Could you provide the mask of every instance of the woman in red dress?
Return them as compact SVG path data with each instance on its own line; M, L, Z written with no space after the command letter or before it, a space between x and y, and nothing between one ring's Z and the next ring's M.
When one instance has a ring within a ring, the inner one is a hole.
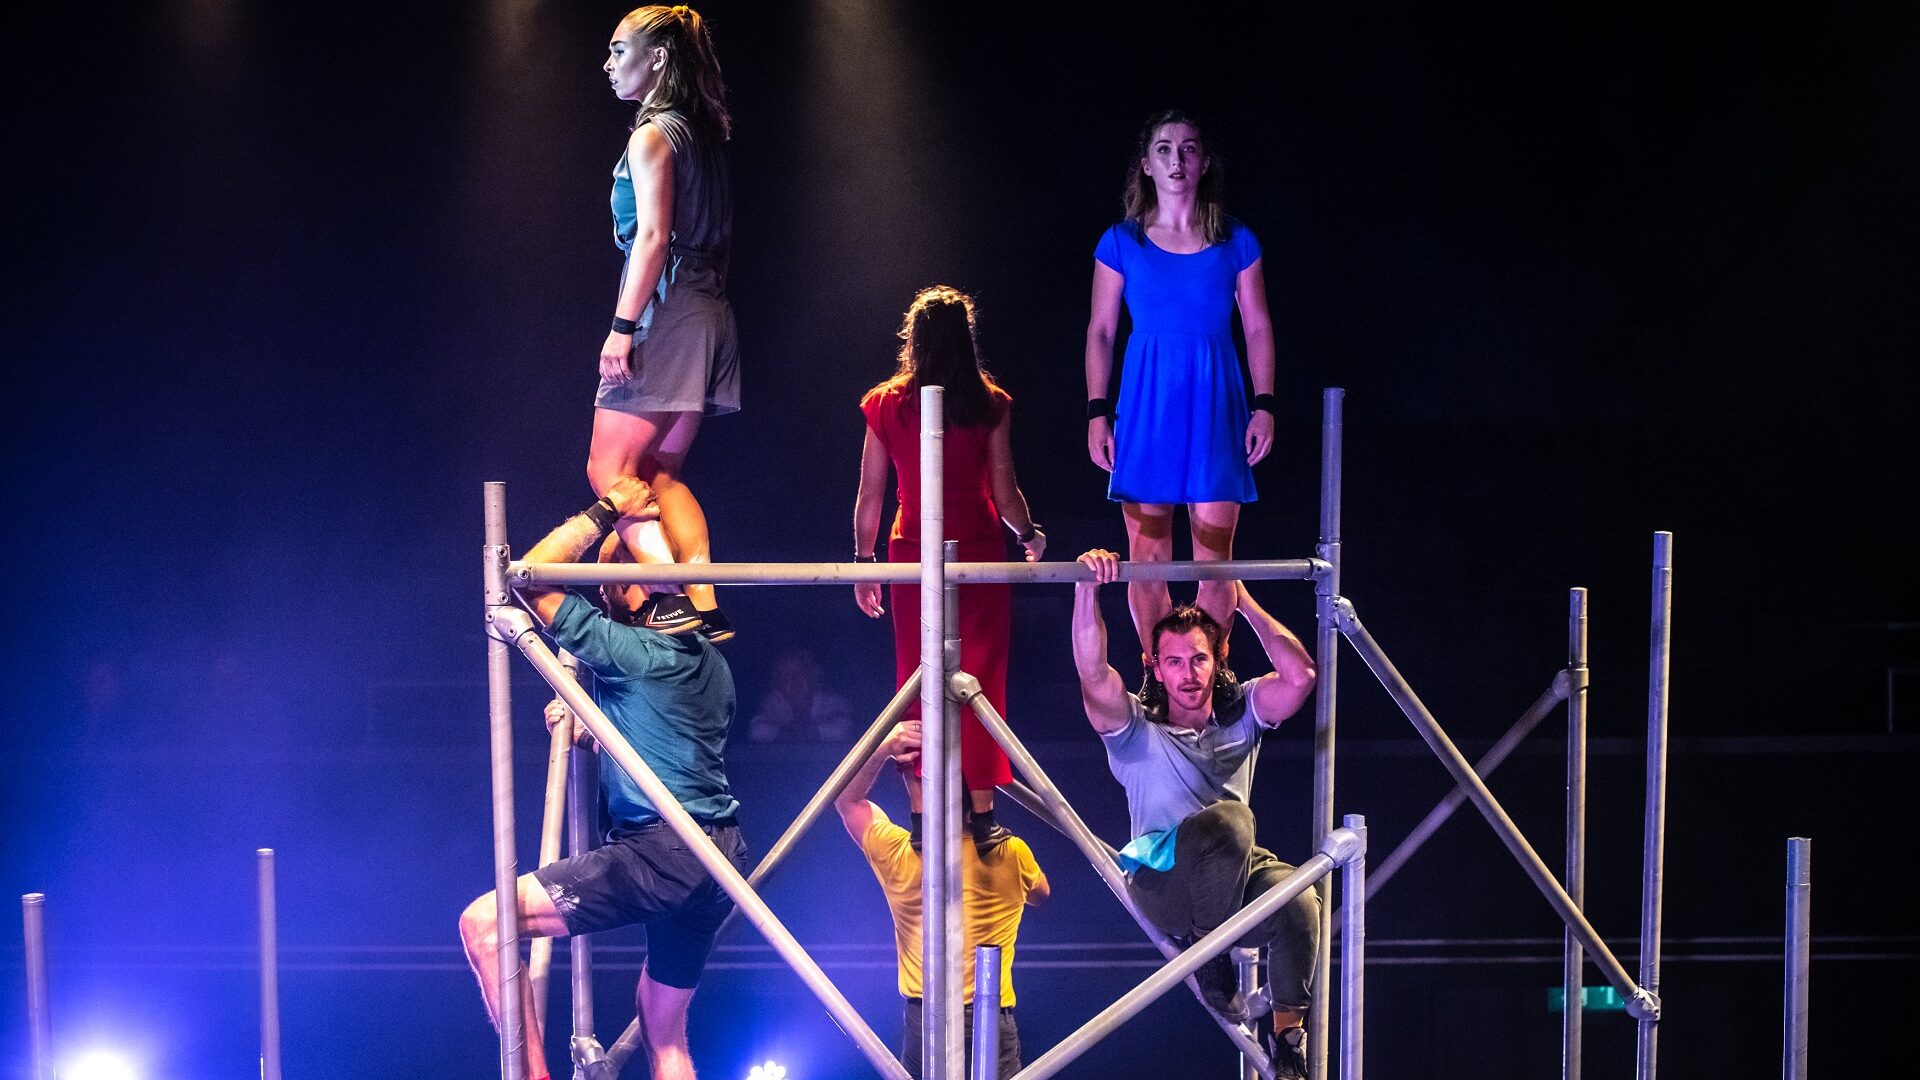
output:
M1006 558L1001 525L1011 528L1030 562L1041 558L1047 539L1033 520L1012 463L1010 431L1011 398L985 371L979 356L972 297L949 286L932 286L917 293L898 333L903 340L895 375L866 392L860 406L867 424L854 518L855 561L873 561L888 469L897 475L898 509L889 538L888 561L918 562L920 497L918 388L937 384L944 387L944 539L957 541L962 561L1000 561ZM960 586L961 667L978 679L989 702L1004 717L1012 590L1005 583ZM970 796L972 839L984 852L1009 835L993 818L993 789L1013 779L1006 755L969 712L961 721L962 774ZM896 685L905 682L919 663L919 585L890 586L896 649ZM886 614L877 584L855 585L857 605L873 619ZM905 719L918 719L918 702Z

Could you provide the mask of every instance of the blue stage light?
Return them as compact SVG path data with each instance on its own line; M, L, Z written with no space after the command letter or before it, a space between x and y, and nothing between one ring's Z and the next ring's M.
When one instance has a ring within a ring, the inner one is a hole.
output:
M106 1050L92 1050L73 1058L61 1073L64 1080L139 1080L139 1074L129 1060L121 1054Z
M788 1073L785 1067L769 1059L762 1064L752 1066L746 1080L788 1080Z

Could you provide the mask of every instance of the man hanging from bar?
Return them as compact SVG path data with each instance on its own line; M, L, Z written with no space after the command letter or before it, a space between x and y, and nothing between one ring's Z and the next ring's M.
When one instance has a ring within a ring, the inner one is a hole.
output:
M1261 736L1299 710L1316 682L1311 656L1291 632L1252 600L1243 583L1235 583L1236 609L1252 627L1275 671L1240 684L1220 658L1225 631L1204 609L1179 605L1152 627L1150 670L1140 695L1130 693L1108 660L1106 627L1098 603L1099 584L1116 581L1121 560L1111 551L1095 548L1079 558L1097 580L1076 584L1073 614L1073 649L1086 715L1105 745L1111 771L1126 790L1133 839L1119 852L1131 895L1147 919L1185 948L1295 871L1255 843L1255 816L1247 804ZM1309 890L1237 941L1239 948L1269 947L1269 984L1261 996L1271 1003L1276 1076L1304 1078L1304 1016L1310 1005L1318 926L1319 896ZM1222 951L1195 974L1208 1004L1229 1020L1243 1023L1257 1008L1241 994L1230 954Z
M649 800L610 756L601 756L601 780L613 826L604 845L519 877L520 935L562 937L645 923L648 955L638 981L637 1007L655 1080L694 1080L685 1031L688 1008L718 928L733 907L732 900L666 824ZM555 643L596 673L600 708L726 856L745 874L746 858L722 757L737 707L731 668L702 634L669 635L631 624L647 592L643 586L602 587L611 617L573 593L529 586L524 597ZM660 510L648 485L630 476L616 483L600 501L562 524L525 554L528 562L577 562L598 544L602 562L624 559L625 547L608 534L619 523L656 519ZM496 896L491 890L477 898L459 918L462 941L495 1024L499 1018ZM539 1080L549 1077L527 980L522 980L528 1078ZM547 724L570 720L564 708L548 707Z
M893 919L898 957L898 988L904 1000L902 1061L914 1077L920 1077L923 1053L922 886L923 863L920 854L921 782L917 769L921 744L921 722L916 720L898 724L836 798L835 805L850 835L867 859L883 889ZM1050 887L1025 840L1009 832L1003 841L985 849L960 844L964 941L963 1001L965 1030L972 1031L976 948L983 944L1002 949L997 1077L1012 1077L1022 1066L1012 978L1015 944L1025 905L1040 906L1050 895ZM890 759L896 763L907 789L913 824L911 831L899 827L868 796L881 768Z

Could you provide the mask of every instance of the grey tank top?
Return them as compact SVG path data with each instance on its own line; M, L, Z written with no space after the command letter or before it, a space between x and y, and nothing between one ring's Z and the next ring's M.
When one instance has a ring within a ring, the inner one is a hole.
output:
M670 255L661 290L683 290L715 297L724 297L731 243L732 205L729 174L720 143L701 139L686 118L675 110L652 115L647 121L667 138L673 156L674 198ZM637 229L636 200L626 154L623 152L613 171L612 207L616 243L622 252L630 252Z

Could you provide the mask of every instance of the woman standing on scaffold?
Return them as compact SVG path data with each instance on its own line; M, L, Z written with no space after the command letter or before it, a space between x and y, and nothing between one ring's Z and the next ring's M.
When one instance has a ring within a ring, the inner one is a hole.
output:
M648 6L631 11L615 28L604 68L616 97L640 104L625 151L614 169L612 199L616 243L626 255L612 326L599 357L600 378L587 471L593 490L603 496L622 476L636 475L652 486L662 511L659 524L628 523L621 535L636 555L644 548L686 564L711 561L705 513L681 477L685 460L703 417L740 409L737 332L725 289L733 222L730 183L722 148L731 131L721 73L703 20L688 6ZM699 631L715 642L732 637L733 629L715 604L712 585L687 585L685 593L655 592L635 622L668 633Z
M898 332L903 341L895 374L867 392L859 405L867 423L854 516L855 561L873 562L889 466L896 473L898 509L889 538L889 562L917 562L920 550L919 387L944 386L944 539L956 540L962 561L1000 561L1006 557L1000 530L1003 523L1014 532L1029 562L1041 559L1047 539L1032 517L1012 463L1010 431L1011 398L986 373L978 351L973 302L969 295L947 286L932 286L917 293ZM1004 584L960 585L961 668L977 678L988 701L1004 718L1012 587ZM994 789L1012 779L1008 757L969 711L961 721L962 776L969 793L972 839L983 854L1011 835L993 819ZM891 586L896 652L896 687L913 674L919 663L919 585ZM857 606L874 619L886 614L877 584L855 585ZM918 719L918 701L903 720Z
M1124 192L1125 220L1109 228L1096 245L1086 350L1088 449L1095 464L1110 472L1109 498L1122 504L1131 561L1163 561L1172 558L1174 510L1186 505L1195 560L1229 560L1241 505L1257 499L1251 468L1272 449L1274 350L1259 244L1249 229L1223 212L1220 171L1197 124L1182 112L1168 109L1147 119ZM1145 655L1151 654L1150 630L1172 607L1165 583L1135 581L1128 584L1129 609ZM1196 603L1222 626L1231 626L1235 607L1234 581L1200 582ZM1121 301L1134 320L1124 357L1123 387L1117 405L1108 399ZM1250 412L1231 331L1231 315L1236 306L1241 317L1254 396Z

